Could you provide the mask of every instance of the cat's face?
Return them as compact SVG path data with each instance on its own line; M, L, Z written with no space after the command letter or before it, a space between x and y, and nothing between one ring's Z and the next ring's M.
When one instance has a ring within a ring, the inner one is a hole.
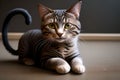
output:
M70 40L74 38L79 35L81 27L79 20L79 16L81 4L81 2L80 2L76 4L71 7L70 9L66 10L53 10L44 6L40 4L39 7L39 12L42 19L42 24L41 29L44 36L49 39L59 41L63 41Z

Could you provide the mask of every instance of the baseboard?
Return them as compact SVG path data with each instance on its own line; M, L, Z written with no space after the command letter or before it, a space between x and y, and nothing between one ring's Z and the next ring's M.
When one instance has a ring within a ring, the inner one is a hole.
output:
M120 39L120 34L110 34L96 33L81 33L80 36L80 40L112 40L119 41ZM10 39L15 40L20 38L22 34L23 36L23 33L22 33L8 33L8 39ZM1 37L2 34L0 32L0 39L2 39L2 35Z
M120 41L120 34L114 34L108 33L110 34L106 33L108 34L104 33L84 33L80 35L80 39L83 40L104 40L102 41L108 40L113 41L111 40L116 41Z

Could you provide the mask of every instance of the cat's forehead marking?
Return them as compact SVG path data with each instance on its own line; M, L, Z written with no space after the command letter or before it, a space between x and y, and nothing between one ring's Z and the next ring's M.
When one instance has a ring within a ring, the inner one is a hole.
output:
M64 22L64 15L66 10L54 10L55 18L54 18L56 22Z
M64 15L65 11L66 10L54 10L54 12L46 14L44 17L44 19L54 18L55 17L59 17L57 16L62 17Z
M77 20L76 19L75 15L71 13L66 12L66 10L54 10L54 12L50 13L48 13L48 14L44 16L44 25L46 25L50 23L59 23L57 24L69 23L76 24L74 25L80 26L80 22Z
M66 10L54 10L55 15L60 16L60 17L63 16Z
M48 13L48 14L44 16L44 24L47 24L55 22L57 23L61 23L65 22L64 18L65 10L54 10L54 12L50 13Z

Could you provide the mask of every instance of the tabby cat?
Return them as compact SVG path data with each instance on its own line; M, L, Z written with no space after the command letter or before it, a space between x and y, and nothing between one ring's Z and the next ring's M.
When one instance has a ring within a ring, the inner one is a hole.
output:
M85 67L83 64L77 44L80 32L81 26L80 22L79 21L79 15L81 7L82 1L79 1L68 9L66 10L53 10L41 4L38 5L38 9L41 19L41 26L39 31L39 29L31 30L25 33L22 36L19 41L18 48L18 50L14 50L10 45L8 41L7 32L7 27L9 22L14 15L19 14L23 15L25 17L26 23L27 24L29 25L30 24L32 20L30 15L25 9L17 8L9 12L4 22L2 32L2 37L4 45L7 50L14 55L19 55L19 62L28 65L37 65L42 68L49 69L57 72L58 73L63 74L67 73L71 70L75 73L84 73L85 71Z

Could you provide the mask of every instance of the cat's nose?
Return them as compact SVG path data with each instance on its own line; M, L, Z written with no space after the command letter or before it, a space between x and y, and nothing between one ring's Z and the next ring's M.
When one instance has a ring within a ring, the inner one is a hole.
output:
M64 34L62 33L61 33L56 34L60 37Z
M57 33L58 36L61 37L62 37L63 33L63 28L58 28Z

